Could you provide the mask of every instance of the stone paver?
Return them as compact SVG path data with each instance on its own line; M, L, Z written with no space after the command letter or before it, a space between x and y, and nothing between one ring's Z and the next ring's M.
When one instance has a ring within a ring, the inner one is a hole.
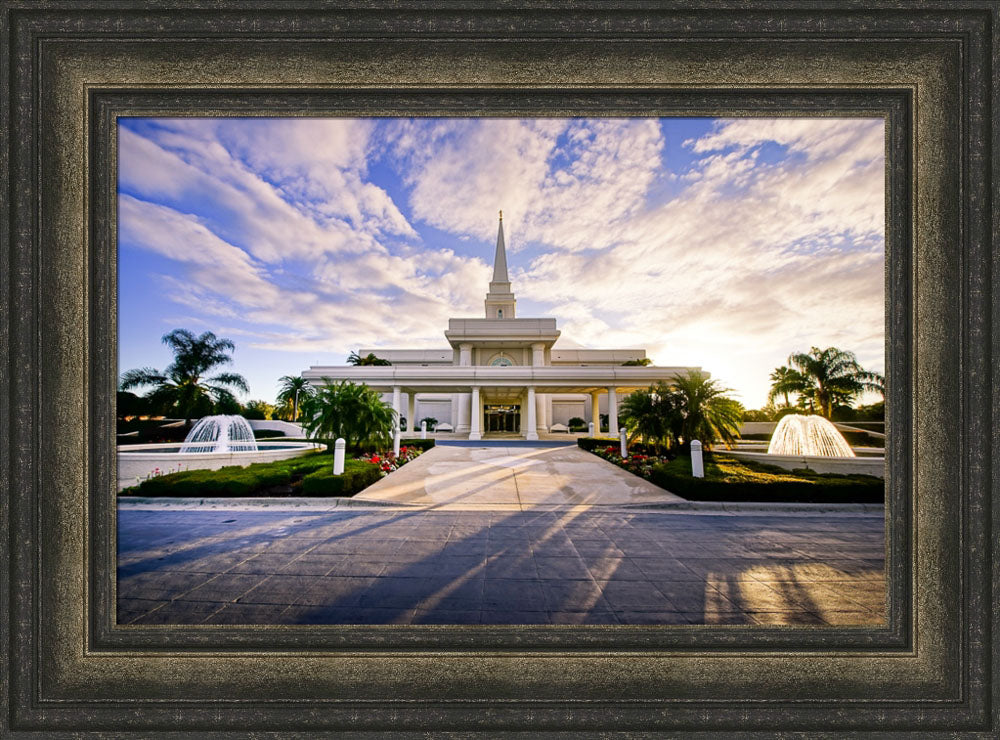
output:
M486 446L464 446L438 445L357 495L354 500L414 505L457 510L523 510L598 505L622 505L678 502L682 499L575 446L527 446L519 443L503 446L496 442Z
M137 624L751 624L842 625L885 623L884 518L880 515L703 514L590 509L482 511L386 508L338 510L334 512L151 510L119 508L118 621Z

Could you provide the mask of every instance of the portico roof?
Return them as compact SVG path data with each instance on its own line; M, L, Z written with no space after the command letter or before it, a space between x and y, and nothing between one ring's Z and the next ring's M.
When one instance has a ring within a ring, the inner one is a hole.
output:
M324 379L362 383L381 391L388 391L398 386L405 392L426 393L439 392L468 392L475 386L482 390L533 387L540 393L580 393L603 392L612 387L625 392L646 388L659 381L669 381L677 375L693 371L702 372L700 367L660 366L633 367L629 366L510 366L504 367L482 366L453 366L425 367L403 366L314 366L303 373L303 377L315 385L323 384Z

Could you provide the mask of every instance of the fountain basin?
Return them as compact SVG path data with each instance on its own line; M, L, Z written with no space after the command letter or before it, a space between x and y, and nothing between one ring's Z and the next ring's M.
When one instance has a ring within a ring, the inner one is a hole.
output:
M253 463L270 462L296 457L314 449L321 449L325 446L320 444L297 442L261 442L256 443L257 451L185 452L180 451L183 445L171 443L132 445L118 447L118 462L117 491L135 485L142 479L155 474L201 469L214 470L233 465L245 467Z

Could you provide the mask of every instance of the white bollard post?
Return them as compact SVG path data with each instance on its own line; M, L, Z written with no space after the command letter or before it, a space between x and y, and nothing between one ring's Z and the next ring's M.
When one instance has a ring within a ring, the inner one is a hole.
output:
M346 442L342 437L335 440L334 463L333 475L343 475L345 464L345 452Z
M595 426L593 421L589 423L588 428L588 436L592 437L594 436L594 432Z
M621 454L622 458L628 458L627 439L627 432L625 427L620 427L620 444Z
M400 450L400 430L397 428L394 433L393 446L393 454L398 457Z
M697 440L692 440L691 445L691 454L692 476L698 478L704 478L704 471L702 449L702 443Z
M421 439L427 439L427 423L425 420L421 422Z

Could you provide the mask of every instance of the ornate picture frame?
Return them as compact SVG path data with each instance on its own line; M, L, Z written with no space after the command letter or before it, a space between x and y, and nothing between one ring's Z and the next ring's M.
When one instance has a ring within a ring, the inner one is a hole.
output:
M0 508L9 589L0 591L5 734L202 734L474 731L755 734L786 733L992 737L997 731L997 520L996 334L996 190L996 3L792 2L511 4L480 2L237 3L146 3L84 0L67 4L2 3L3 70L4 248L0 257L4 358L0 466L7 505ZM887 549L889 620L884 628L634 627L128 627L114 624L114 396L116 377L116 118L125 115L264 115L879 115L887 119L886 300L888 409Z

